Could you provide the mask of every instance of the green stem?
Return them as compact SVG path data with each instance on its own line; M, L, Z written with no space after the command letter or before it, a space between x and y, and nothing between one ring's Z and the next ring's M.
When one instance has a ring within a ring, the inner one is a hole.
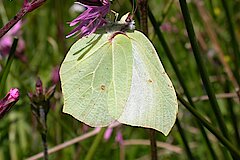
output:
M193 106L195 109L195 106L192 100L190 93L184 80L181 73L173 56L165 39L162 33L157 24L157 22L150 9L149 11L149 18L152 23L152 24L157 35L159 40L160 41L167 56L174 70L181 85L188 100L192 107ZM200 122L198 121L197 120L197 124L200 129L201 132L209 150L211 154L213 160L217 159L216 153L214 151L212 147L212 145L208 137L207 136L206 132L204 128Z
M159 24L161 25L164 21L166 17L169 12L174 1L175 0L170 0L166 6L163 10L161 19Z
M17 47L18 41L18 39L16 38L14 38L12 46L10 50L9 56L5 67L4 67L2 75L1 73L0 82L0 97L3 97L4 93L4 87L6 86L6 82L8 75L10 71L11 65L14 59L15 52Z
M3 24L5 24L9 21L8 20L5 8L3 3L2 0L0 0L0 16L1 14Z
M210 10L211 14L214 19L216 18L215 12L214 11L213 0L209 0Z
M186 1L187 0L179 0L182 12L184 19L185 24L188 34L189 38L192 48L198 67L200 74L208 96L216 118L221 131L226 138L228 138L228 132L223 118L217 101L212 87L209 79L208 74L202 59L199 48L196 38L195 33L191 19Z
M212 126L199 112L195 109L186 101L177 93L178 100L182 103L185 108L190 112L205 126L212 134L216 136L216 137L225 147L229 149L229 151L233 152L239 159L240 157L240 151L234 146L222 135L221 135L219 131L215 129L216 128Z
M97 148L99 145L106 130L106 128L101 128L101 130L97 135L87 154L85 158L85 160L92 160L94 156L94 154L97 149Z
M43 147L44 156L44 160L48 160L48 153L47 138L47 131L46 116L47 116L44 109L41 107L39 108L40 118L39 116L40 120L40 124L38 125L41 125L41 129L42 128L40 132L41 132L42 141Z
M239 149L240 147L240 142L239 144L240 140L239 129L237 120L237 116L235 112L234 113L234 108L232 99L228 99L226 100L227 102L227 108L230 108L228 109L229 115L229 119L230 117L233 126L234 132L234 136L236 144L238 147ZM230 91L230 86L229 81L226 81L225 89L225 93L229 93Z
M229 9L228 10L228 5L227 1L223 0L221 0L226 16L226 18L229 30L228 30L231 37L231 44L234 52L235 72L236 79L238 83L239 85L240 83L239 69L240 65L240 54L239 47L234 29L233 21L232 20Z
M47 141L47 137L45 133L41 133L43 146L44 150L44 160L48 160L48 148Z
M187 155L189 159L190 160L194 160L194 158L192 154L189 146L185 135L180 123L177 117L176 122L176 124L182 140L186 151Z

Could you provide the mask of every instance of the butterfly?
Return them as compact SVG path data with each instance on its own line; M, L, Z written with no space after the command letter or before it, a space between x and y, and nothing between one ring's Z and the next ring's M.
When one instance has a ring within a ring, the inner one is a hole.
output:
M114 26L113 24L107 33L95 33L80 39L73 45L67 54L60 68L60 74L64 103L63 112L68 113L78 120L87 124L93 127L103 127L108 125L115 121L129 125L156 129L167 136L175 122L178 110L178 105L175 90L170 79L162 65L157 53L150 40L142 33L136 30L131 30L134 23L130 15L126 13Z

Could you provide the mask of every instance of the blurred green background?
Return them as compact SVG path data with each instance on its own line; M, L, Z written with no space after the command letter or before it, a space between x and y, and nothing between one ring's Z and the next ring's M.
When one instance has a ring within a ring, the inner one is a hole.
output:
M66 39L65 37L73 28L69 27L67 23L74 19L79 13L71 9L74 1L54 0L47 0L45 4L36 10L26 15L23 20L22 32L26 47L24 53L28 60L24 63L18 58L14 59L7 81L6 86L0 86L5 91L4 96L11 87L16 87L20 89L21 95L20 99L10 112L1 120L0 127L0 160L21 160L36 154L42 151L42 144L40 135L36 127L36 122L31 113L30 101L26 94L34 91L36 79L39 76L43 82L43 86L47 88L53 84L52 80L52 76L54 68L59 67L70 46L77 40L77 37ZM218 98L219 105L230 136L229 140L235 145L239 147L240 142L235 140L238 134L234 128L234 124L238 126L233 120L233 114L237 123L240 117L240 112L239 103L234 93L234 87L229 83L229 79L224 70L225 69L218 57L219 51L216 46L220 46L220 51L224 53L224 59L233 71L239 71L234 64L235 58L233 53L232 38L229 32L229 28L227 18L221 1L207 0L198 0L200 1L189 0L188 5L202 56L209 75L210 80L216 94L224 96L227 92L232 93L229 99L223 98ZM161 29L173 55L195 104L197 110L217 128L217 123L210 104L208 100L196 100L201 96L207 95L199 74L198 67L194 58L179 4L178 0L149 0L149 7L158 23L154 25ZM141 160L150 159L150 146L141 144L138 140L144 140L149 141L149 133L146 129L122 125L115 128L112 135L109 140L102 140L94 155L94 159L99 160L123 159L119 157L124 157L128 160L137 159ZM49 148L50 148L81 135L93 129L85 129L83 124L70 116L62 113L62 106L63 104L60 84L58 81L54 96L51 100L51 109L48 115L48 134L47 136ZM179 109L178 117L184 132L191 151L195 159L213 159L197 125L195 120L196 118L180 104ZM157 141L169 145L158 147L158 153L159 159L165 160L183 160L188 159L182 139L179 133L179 129L175 126L167 138L160 133L155 134ZM86 155L93 142L95 137L91 137L64 149L50 155L48 159L83 159ZM177 91L184 96L184 92L159 40L156 34L156 31L149 20L148 28L149 32L149 36L158 52L162 62ZM1 0L1 5L0 26L4 25L4 21L13 18L20 9L24 1L14 0ZM226 1L234 27L235 35L239 41L240 31L240 0ZM208 130L206 132L218 159L231 159L227 150ZM114 0L111 8L121 15L133 10L129 0ZM125 143L122 145L115 141L117 131L121 131ZM1 69L5 65L7 57L2 57L0 61ZM139 22L135 16L137 30L139 27ZM215 36L215 41L210 35L212 31ZM203 10L199 9L198 5L202 5ZM127 144L133 141L133 144Z

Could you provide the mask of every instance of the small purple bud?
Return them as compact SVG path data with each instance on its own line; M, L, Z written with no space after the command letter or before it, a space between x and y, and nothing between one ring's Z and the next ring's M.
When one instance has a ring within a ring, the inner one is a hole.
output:
M38 95L42 95L43 93L42 81L41 81L39 77L36 82L36 94Z
M121 144L123 143L123 137L121 132L119 131L118 131L116 136L115 141Z
M18 89L16 88L12 88L14 89L10 89L10 90L6 96L1 100L0 101L0 120L11 108L19 99L20 94Z
M9 94L8 100L10 101L14 101L18 100L19 96L20 96L19 91L17 88L12 88L14 89L10 89Z
M53 68L51 76L51 81L52 79L53 84L57 84L60 80L59 70L59 66L58 66L54 68Z
M107 129L104 134L104 138L106 141L109 140L112 134L113 128L107 128Z

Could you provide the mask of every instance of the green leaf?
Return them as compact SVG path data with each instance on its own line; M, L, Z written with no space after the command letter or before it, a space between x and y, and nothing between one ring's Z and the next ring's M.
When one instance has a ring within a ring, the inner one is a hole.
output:
M91 126L96 127L106 126L116 120L125 124L156 129L167 136L175 122L178 108L177 100L174 88L162 65L152 44L139 30L134 32L122 34L121 32L117 32L105 34L94 34L88 37L84 37L76 42L69 51L60 69L60 73L64 98L64 106L63 111L71 115L77 119Z

